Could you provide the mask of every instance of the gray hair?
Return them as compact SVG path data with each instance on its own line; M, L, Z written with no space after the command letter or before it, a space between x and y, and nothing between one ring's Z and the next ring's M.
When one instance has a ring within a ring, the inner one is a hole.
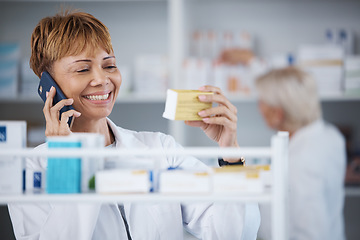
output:
M288 68L275 69L261 76L256 79L256 85L260 100L269 105L275 107L279 107L283 109L285 117L285 125L287 129L296 130L311 123L312 122L322 117L321 105L319 101L316 81L307 73L295 67L286 67Z

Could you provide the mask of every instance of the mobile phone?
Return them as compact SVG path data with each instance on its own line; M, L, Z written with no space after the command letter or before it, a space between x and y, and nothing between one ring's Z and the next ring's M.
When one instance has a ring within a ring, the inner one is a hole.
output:
M56 93L53 99L53 105L57 104L60 101L67 98L55 81L48 72L44 71L41 76L39 85L38 89L38 93L44 102L46 101L46 92L49 92L52 86L56 89ZM74 110L74 109L72 105L67 105L69 106L65 106L60 110L59 119L60 121L61 115L62 113L70 110ZM73 121L73 117L69 117L68 124L71 129L71 126Z

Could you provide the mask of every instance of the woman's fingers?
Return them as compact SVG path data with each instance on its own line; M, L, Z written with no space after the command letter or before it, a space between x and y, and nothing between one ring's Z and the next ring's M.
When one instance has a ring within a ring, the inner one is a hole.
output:
M221 116L225 117L231 121L237 122L237 116L235 112L230 110L230 109L223 105L220 105L220 106L207 109L201 111L197 114L203 118L208 117L214 117Z
M74 110L70 110L66 112L64 112L62 113L60 123L60 132L66 132L69 128L68 124L67 124L70 117L78 117L82 114L81 113Z
M214 94L199 95L199 100L203 102L214 102L218 103L218 106L203 110L198 113L201 117L205 118L206 117L224 117L231 121L235 122L236 124L237 120L237 108L224 96L219 88L212 86L205 86L199 89L202 89L200 90L214 92ZM228 123L228 121L222 120L216 120L224 123L224 124Z
M45 136L63 135L67 135L71 133L70 128L67 122L71 116L78 117L82 114L74 110L70 110L66 112L62 113L61 118L60 117L60 110L65 106L71 105L73 103L73 99L66 99L62 100L53 106L53 99L56 93L56 89L52 86L50 90L47 94L47 98L44 105L43 112L45 117L46 123L46 127Z
M237 114L237 108L225 97L220 89L216 87L207 85L208 86L204 86L199 90L209 92L213 92L214 94L199 95L199 100L203 102L215 102L219 104L219 105L223 105L230 109L230 111L235 112L233 113Z

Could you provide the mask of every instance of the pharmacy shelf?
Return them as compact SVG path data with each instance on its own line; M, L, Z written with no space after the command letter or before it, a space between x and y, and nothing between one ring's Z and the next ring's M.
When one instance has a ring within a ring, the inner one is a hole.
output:
M271 147L224 148L214 147L205 147L174 149L85 149L68 149L64 151L60 149L3 149L0 153L0 158L5 157L76 157L86 157L143 156L149 157L162 156L172 156L223 157L237 157L241 156L250 157L271 157L272 182L271 189L267 189L261 193L244 193L222 194L217 193L201 194L164 194L158 193L136 194L118 194L106 195L93 193L75 194L22 194L14 195L4 194L0 195L0 204L19 203L29 204L34 203L56 202L65 203L82 203L86 202L95 203L123 203L127 202L136 203L155 203L175 202L182 203L205 202L248 203L252 202L263 203L270 203L272 207L272 235L273 239L283 240L287 239L287 217L288 199L287 195L288 189L287 173L288 169L288 145L289 137L287 132L280 132L271 138ZM155 163L164 158L153 158ZM161 164L154 164L155 167Z
M243 203L269 203L272 199L271 191L268 190L262 193L248 193L226 194L162 194L158 193L142 194L116 194L106 195L93 193L73 194L30 194L8 195L0 195L0 204L19 203L44 203L48 202L57 203L131 203L166 203L173 202L182 203L205 202L234 203L242 202Z

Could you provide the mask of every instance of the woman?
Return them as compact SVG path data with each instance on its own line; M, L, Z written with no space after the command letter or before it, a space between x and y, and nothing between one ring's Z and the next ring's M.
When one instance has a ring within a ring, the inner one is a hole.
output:
M273 70L259 77L256 82L259 98L259 109L268 126L277 131L288 131L290 136L289 147L289 185L290 189L289 202L289 214L290 220L289 239L330 239L339 240L344 239L343 211L344 197L344 179L346 159L344 138L335 127L323 121L320 103L318 97L316 83L314 79L304 72L294 67ZM261 206L262 224L258 235L262 235L265 230L264 239L269 239L269 234L266 230L267 224L270 219L265 217L263 213L268 211Z
M33 31L31 42L32 52L30 63L33 70L39 78L44 71L49 72L68 98L53 106L54 88L49 91L43 110L46 121L46 136L68 135L72 132L91 132L104 134L106 146L121 148L180 148L172 137L159 133L130 131L117 126L107 117L111 112L118 94L122 79L116 63L108 30L99 20L87 13L76 12L62 14L42 19ZM31 205L9 205L10 214L17 239L183 239L183 225L191 234L204 239L255 239L259 223L259 213L256 205L228 204L190 204L186 205L174 204L127 204L123 207L116 204L57 204L50 203ZM222 147L238 147L236 136L236 128L237 122L236 109L223 95L219 89L211 86L204 86L201 90L215 92L212 96L204 95L199 97L200 101L215 102L220 105L198 113L203 117L203 121L185 123L191 126L199 127ZM162 164L168 167L180 166L186 168L207 167L194 158L164 158ZM46 161L29 160L26 168L46 167ZM72 105L75 110L68 111L59 116L59 110L66 105ZM71 130L67 123L70 116L75 117ZM230 162L238 161L238 159L224 159Z

